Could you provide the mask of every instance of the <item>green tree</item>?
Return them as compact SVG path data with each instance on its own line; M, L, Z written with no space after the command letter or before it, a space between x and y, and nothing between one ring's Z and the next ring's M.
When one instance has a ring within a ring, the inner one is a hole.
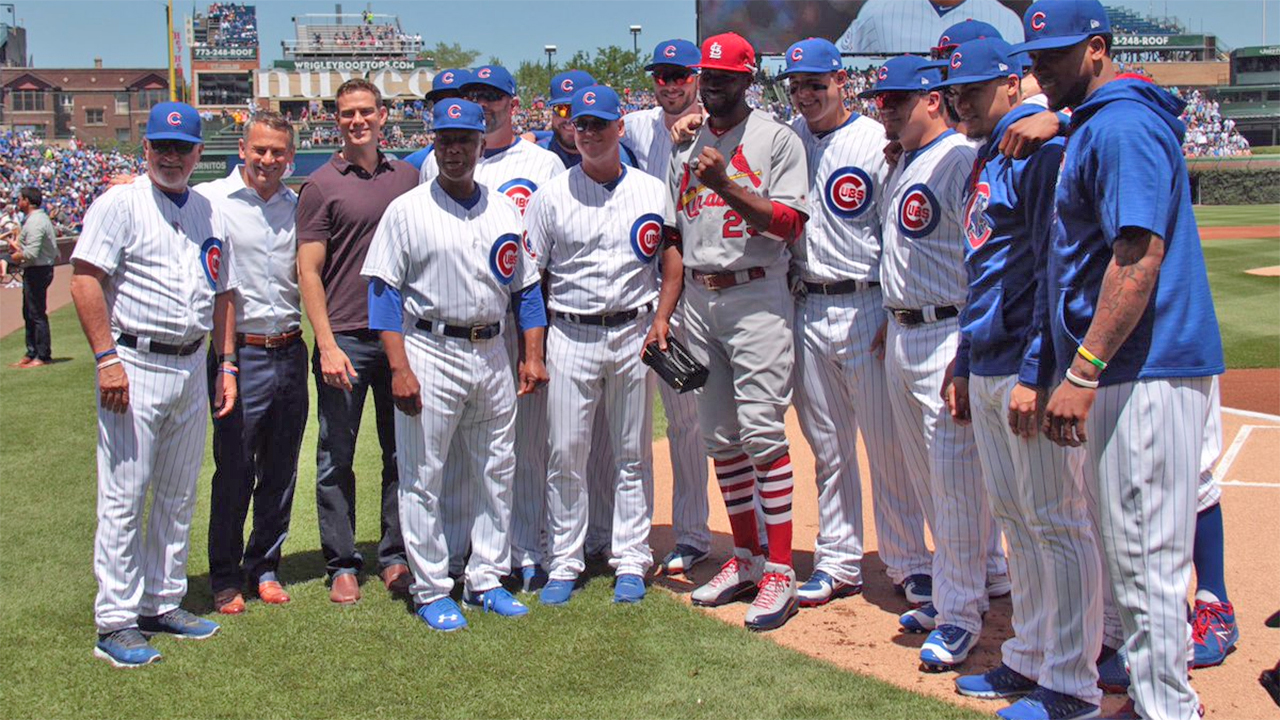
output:
M521 62L514 74L520 93L527 103L532 101L534 96L547 94L550 82L550 76L546 62L539 63L527 61Z
M608 85L619 90L623 88L641 88L647 86L648 82L643 67L643 55L639 52L624 49L616 45L597 48L594 58L587 69L598 83Z
M432 59L435 63L435 67L439 69L450 68L470 68L479 56L479 51L462 48L459 43L446 44L442 41L437 43L435 47L427 49L418 55L420 59Z

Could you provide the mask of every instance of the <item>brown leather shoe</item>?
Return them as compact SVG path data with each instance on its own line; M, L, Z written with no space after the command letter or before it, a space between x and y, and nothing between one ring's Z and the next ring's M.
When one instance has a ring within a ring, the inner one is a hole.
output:
M290 602L291 598L278 581L264 581L259 584L257 589L259 597L264 603L271 604L284 604Z
M334 576L331 586L330 598L332 602L339 604L353 604L359 600L361 596L358 581L354 573L341 573Z
M403 564L396 564L384 568L381 573L381 577L387 590L394 594L407 594L410 585L412 581L412 575L407 565Z
M17 369L26 368L36 359L24 356L20 361L10 364L9 367Z
M226 588L215 593L213 601L214 609L221 614L234 615L240 614L244 612L246 608L244 599L242 593L237 588Z

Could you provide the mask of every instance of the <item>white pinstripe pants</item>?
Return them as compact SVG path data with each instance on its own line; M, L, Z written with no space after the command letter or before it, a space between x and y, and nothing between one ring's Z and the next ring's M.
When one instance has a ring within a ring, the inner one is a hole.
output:
M959 341L958 319L953 318L906 328L890 319L886 339L886 372L894 420L907 465L934 539L933 573L933 602L938 611L937 624L952 624L974 633L982 631L981 615L989 606L985 585L992 545L997 538L971 428L954 423L940 396L945 369L954 357Z
M653 510L652 443L651 439L653 379L640 357L649 317L643 314L639 320L608 328L561 321L552 322L547 335L548 375L547 401L550 444L547 486L550 547L549 578L574 579L585 569L584 549L588 517L588 452L593 443L591 430L597 409L603 405L615 459L613 492L614 504L610 565L620 574L644 574L654 561L648 542Z
M515 389L509 372L507 352L500 338L474 342L411 330L404 337L410 366L420 382L423 410L413 418L397 410L395 417L399 479L399 511L407 558L415 579L409 591L419 605L447 596L455 584L449 577L449 554L441 512L443 494L456 490L444 484L446 455L465 481L456 489L478 499L474 520L468 525L471 553L465 569L465 587L475 593L495 588L510 569L509 539L511 487L515 465L514 446Z
M856 437L860 428L867 443L879 553L893 582L901 582L907 575L931 572L931 556L924 539L924 514L908 476L896 436L885 384L884 364L869 348L884 317L879 287L859 292L832 296L810 294L797 305L796 330L797 377L795 403L801 427L814 453L819 509L819 533L815 543L814 567L848 583L862 583L863 529L860 476L857 461Z
M1188 680L1187 657L1190 629L1186 616L1195 529L1198 479L1202 463L1201 453L1210 404L1212 377L1139 380L1100 388L1087 421L1086 481L1098 484L1101 539L1125 635L1131 679L1130 693L1141 716L1185 720L1197 719L1199 700Z
M1097 705L1101 702L1096 663L1102 640L1102 587L1104 579L1096 534L1088 512L1081 466L1085 457L1082 449L1059 447L1040 433L1028 440L1012 434L1007 421L1010 394L1018 379L1015 375L988 377L973 375L969 385L974 434L994 514L1009 542L1008 564L1011 575L1014 635L1002 645L1003 663L1042 686Z
M98 470L97 525L94 549L94 573L99 587L94 606L95 623L100 634L135 626L139 615L159 615L178 607L187 590L186 564L191 520L194 508L199 471L204 453L209 407L203 351L181 356L144 353L121 345L117 350L129 379L130 404L125 413L110 412L98 404ZM148 489L153 495L144 538L141 532Z

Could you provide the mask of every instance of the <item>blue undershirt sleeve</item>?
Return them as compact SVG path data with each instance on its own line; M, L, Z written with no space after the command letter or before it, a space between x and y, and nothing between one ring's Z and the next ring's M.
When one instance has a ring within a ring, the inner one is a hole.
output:
M515 306L515 314L518 318L519 326L522 331L528 329L547 326L547 316L540 283L535 282L527 287L512 294L512 301Z
M371 330L403 333L403 312L402 297L399 290L388 285L380 278L375 277L368 282L368 325Z

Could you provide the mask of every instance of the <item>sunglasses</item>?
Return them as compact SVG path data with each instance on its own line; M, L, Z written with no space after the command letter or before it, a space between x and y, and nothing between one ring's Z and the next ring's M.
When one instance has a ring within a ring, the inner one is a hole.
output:
M468 99L474 102L496 102L510 97L508 94L496 88L486 87L468 89L465 94Z
M882 108L886 106L895 106L903 104L915 98L920 97L923 93L903 91L889 91L880 93L875 96L875 104L877 108Z
M561 118L568 118L571 112L571 105L567 103L563 104L552 105L551 108L552 112L557 116Z
M683 85L692 83L697 76L695 72L684 72L677 71L673 72L655 72L652 76L656 84L660 87L664 87L670 85Z
M167 139L165 140L156 140L150 141L150 145L153 151L159 154L176 154L180 156L185 156L190 154L196 147L194 143L178 140Z
M598 133L603 131L609 126L610 122L601 118L590 116L585 116L574 120L574 126L577 131L587 133Z

